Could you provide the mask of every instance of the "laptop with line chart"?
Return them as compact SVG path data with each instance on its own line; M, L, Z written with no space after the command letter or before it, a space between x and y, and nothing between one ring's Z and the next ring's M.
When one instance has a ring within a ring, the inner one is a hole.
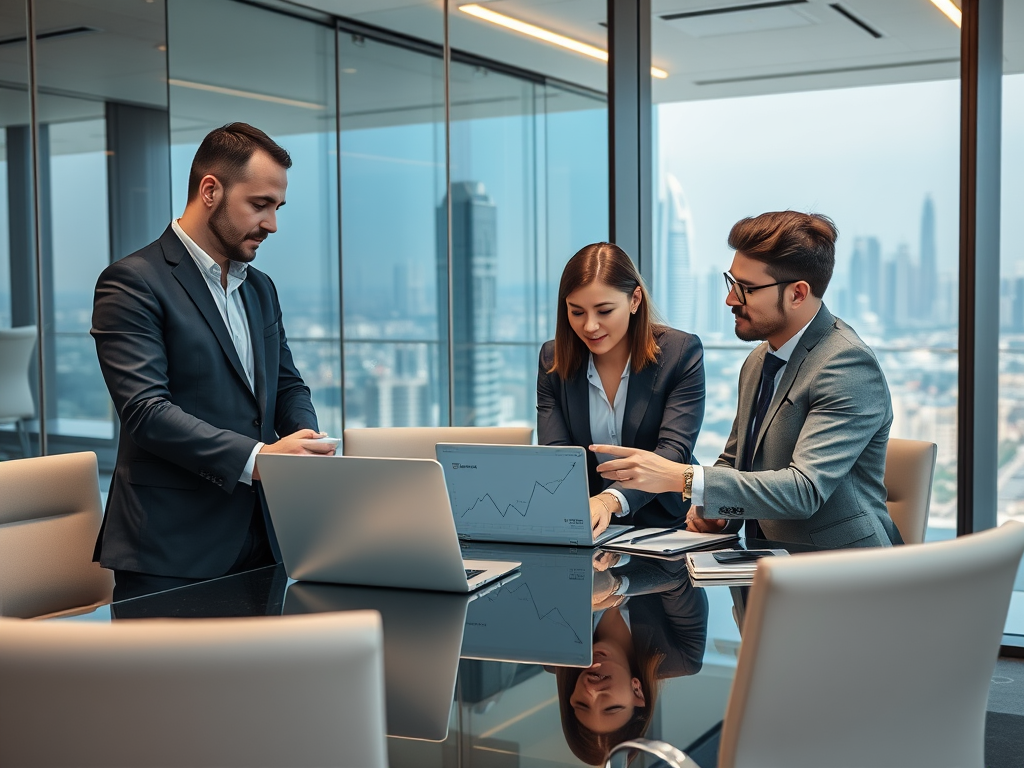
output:
M438 443L436 447L437 458L443 470L457 532L461 540L551 544L592 547L628 531L631 526L611 525L595 540L591 532L586 457L584 448L572 446L489 445Z

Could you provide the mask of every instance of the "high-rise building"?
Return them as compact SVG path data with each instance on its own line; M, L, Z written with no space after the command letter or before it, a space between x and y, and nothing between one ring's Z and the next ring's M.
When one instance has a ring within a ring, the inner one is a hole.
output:
M878 237L855 237L849 272L849 304L852 318L863 321L869 313L885 318L884 301L886 293L882 278L881 247Z
M498 259L497 252L497 220L496 205L486 192L483 183L464 181L451 184L452 205L451 226L453 307L452 353L454 357L454 403L453 424L463 426L496 426L499 422L501 410L500 393L501 357L499 349L487 343L495 341L496 296ZM447 227L447 200L438 207L438 252L439 276L447 273L447 243L443 237ZM445 292L439 291L440 318L448 316Z
M923 206L921 219L919 268L916 276L918 283L914 292L916 299L914 310L919 321L926 322L933 318L938 287L936 241L936 226L934 206L930 195L926 195Z
M697 317L695 304L696 294L696 280L691 271L692 236L693 226L692 216L679 181L670 173L663 173L664 187L658 201L652 287L654 303L670 326L689 331L694 329Z

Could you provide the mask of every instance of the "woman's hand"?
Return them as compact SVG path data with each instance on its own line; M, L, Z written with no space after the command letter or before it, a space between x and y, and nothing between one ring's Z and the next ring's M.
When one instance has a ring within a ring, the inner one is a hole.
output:
M590 511L593 534L595 538L605 531L608 527L614 514L622 509L617 498L611 494L602 493L590 498Z
M596 468L603 478L617 482L625 488L642 490L650 493L682 492L684 487L683 471L687 465L671 461L651 452L640 449L608 445L592 445L588 448L593 452L621 457L603 463Z

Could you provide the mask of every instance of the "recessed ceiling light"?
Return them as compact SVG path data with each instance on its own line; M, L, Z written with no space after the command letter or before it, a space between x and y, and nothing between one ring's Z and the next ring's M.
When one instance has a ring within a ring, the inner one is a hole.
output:
M526 22L521 21L481 6L477 4L459 5L459 10L479 19L493 23L523 34L605 62L609 59L608 51ZM668 73L664 70L651 66L651 76L660 79L668 78Z

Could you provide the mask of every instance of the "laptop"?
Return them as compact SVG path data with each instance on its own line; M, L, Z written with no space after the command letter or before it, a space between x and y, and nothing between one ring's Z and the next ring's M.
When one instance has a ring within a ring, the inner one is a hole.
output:
M257 456L257 464L287 574L295 580L469 593L518 568L519 562L463 561L440 465L434 460L264 454Z
M533 427L395 427L391 428L354 428L343 430L343 454L347 456L372 456L377 457L434 459L436 443L471 443L528 445L533 442Z
M536 543L592 547L629 531L631 526L611 525L595 540L591 528L586 454L583 448L571 446L493 445L438 443L435 454L442 467L459 539L471 541L495 541L519 543Z
M560 547L472 543L463 548L467 556L490 558L513 557L522 563L518 579L501 582L475 595L468 608L462 651L463 658L563 666L589 667L592 662L594 550Z
M282 609L284 615L370 609L380 611L383 627L384 673L387 731L389 736L443 742L447 737L463 638L467 606L477 595L429 594L417 591L366 588L294 582L288 586Z

